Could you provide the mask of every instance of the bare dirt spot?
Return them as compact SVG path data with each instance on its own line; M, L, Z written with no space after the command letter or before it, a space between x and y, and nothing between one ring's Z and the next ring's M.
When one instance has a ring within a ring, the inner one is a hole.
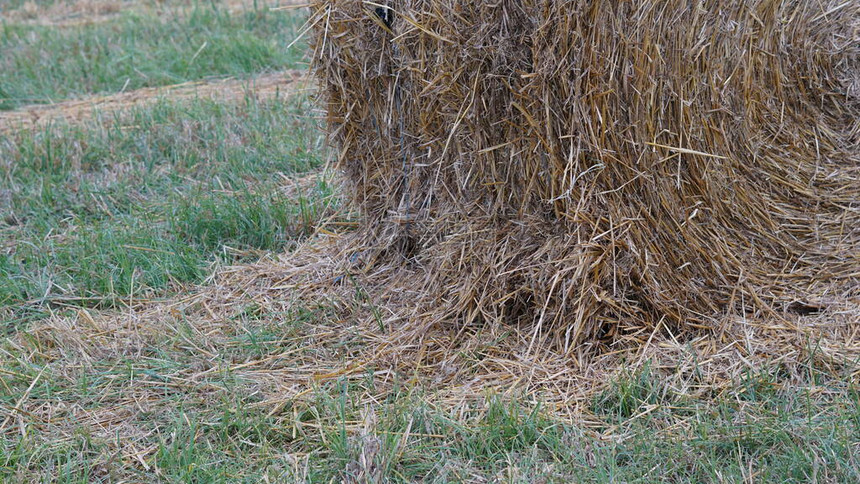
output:
M189 0L149 0L141 1L119 0L68 0L57 2L47 6L41 6L32 1L25 2L21 7L5 12L0 11L0 19L23 24L62 27L92 24L109 21L115 18L123 12L132 12L155 14L161 16L171 16L184 9L192 8L195 3ZM253 0L221 0L214 4L234 14L255 6ZM304 6L307 2L302 0L283 0L279 2L273 1L258 2L258 6L277 9L282 7L297 8Z
M62 121L72 123L85 121L97 115L150 104L161 99L175 100L193 98L215 99L228 101L238 99L247 95L252 95L258 98L269 98L279 93L286 94L296 93L308 87L305 71L291 70L287 71L265 74L249 80L231 78L215 80L191 82L155 88L145 88L128 92L104 96L98 96L46 105L30 105L11 111L0 111L0 133L43 126L53 122Z

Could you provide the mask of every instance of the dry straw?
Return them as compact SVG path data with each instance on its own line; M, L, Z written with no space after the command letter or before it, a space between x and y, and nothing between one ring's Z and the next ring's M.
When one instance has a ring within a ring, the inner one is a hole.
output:
M682 340L726 331L726 321L768 321L789 331L797 331L803 315L820 312L841 315L845 338L855 338L860 276L860 1L704 1L398 0L335 0L311 2L313 61L348 197L363 221L344 258L361 261L370 273L387 273L388 288L409 287L408 317L415 328L440 323L462 328L482 322L500 323L530 333L528 349L547 348L566 354L623 340L646 344L657 331Z

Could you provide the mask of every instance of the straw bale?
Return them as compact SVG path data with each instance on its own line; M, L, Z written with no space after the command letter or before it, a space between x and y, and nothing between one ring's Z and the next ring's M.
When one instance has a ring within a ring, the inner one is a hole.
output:
M756 0L653 1L453 0L312 1L313 63L348 199L361 216L361 227L353 241L354 253L367 267L400 266L409 286L422 296L412 301L414 319L463 325L484 321L530 328L535 341L570 351L584 344L665 328L675 335L699 336L732 317L790 319L789 315L844 310L860 297L860 2Z

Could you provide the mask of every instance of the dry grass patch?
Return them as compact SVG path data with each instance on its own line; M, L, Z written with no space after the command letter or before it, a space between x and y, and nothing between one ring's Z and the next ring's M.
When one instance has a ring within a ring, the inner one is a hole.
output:
M125 309L103 312L81 310L59 313L9 338L2 350L4 386L18 389L14 406L7 408L2 430L10 443L21 434L55 452L62 442L79 443L81 434L97 444L90 459L75 464L112 479L151 476L167 479L192 478L174 468L171 459L191 454L189 462L220 469L217 480L241 480L258 471L276 477L318 482L329 478L365 480L386 475L398 482L429 476L473 482L526 481L538 474L558 483L582 475L599 476L621 448L666 440L665 449L641 450L642 466L669 448L722 462L734 474L736 452L767 459L823 459L830 451L845 460L843 441L812 445L809 457L788 458L783 428L791 428L802 441L827 427L839 412L852 412L849 384L857 381L860 348L851 337L860 308L792 320L792 329L783 322L757 323L728 319L724 336L679 340L668 328L615 344L600 353L585 351L574 358L533 346L528 329L487 324L418 323L415 272L371 265L337 236L321 236L290 255L268 256L256 263L223 268L203 284L178 297L160 300L127 299ZM775 420L769 405L802 408L773 396L795 394L801 387L818 418ZM688 462L680 458L658 474L670 476L703 476L715 470L711 461ZM737 421L724 422L722 405L731 407ZM330 223L320 233L340 232L345 222ZM847 475L848 468L830 468L827 475ZM637 474L633 459L620 467Z
M26 1L16 8L0 13L0 19L22 24L58 27L72 27L106 22L116 19L120 14L131 12L150 15L175 15L177 11L194 7L198 2L187 0L147 0L141 1L119 0L60 0L44 4L32 1ZM231 13L246 11L255 7L300 7L307 2L297 0L265 1L255 2L251 0L217 0L212 4Z
M31 24L56 26L65 25L76 25L107 20L118 14L121 10L138 5L154 5L156 2L135 2L119 0L88 0L66 1L59 0L48 4L31 1L25 1L19 7L3 12L2 18L7 21Z
M288 96L309 89L305 77L305 72L297 70L286 71L262 74L249 80L232 78L182 83L163 87L145 88L117 94L64 101L52 104L39 104L26 106L10 111L0 111L0 132L43 127L55 122L79 123L96 116L109 117L121 111L150 105L162 99L180 101L191 98L215 100L232 103L250 95L262 101L280 94Z
M541 402L553 416L572 421L587 421L588 405L616 375L649 366L675 394L696 398L714 399L732 388L743 374L774 364L786 372L787 379L800 378L808 366L838 378L860 358L860 347L855 336L860 304L813 316L759 322L727 317L722 334L679 340L670 328L609 342L599 351L584 349L571 357L537 346L527 328L478 323L461 326L448 321L422 322L414 278L420 274L391 267L367 267L360 253L343 250L346 245L337 237L306 244L294 253L267 257L255 264L234 266L220 270L205 284L174 300L136 301L130 296L127 310L120 313L80 313L56 319L29 333L57 341L43 345L56 351L80 351L84 360L94 359L93 353L134 354L143 342L178 332L178 323L189 332L181 346L200 362L193 368L183 368L176 374L193 381L220 368L258 385L264 398L259 404L273 408L302 401L322 382L344 378L364 379L370 371L375 377L377 393L367 395L368 401L383 399L393 384L408 382L440 395L438 404L453 410L488 393L529 396L532 402ZM319 317L299 329L270 334L291 345L284 353L262 354L260 358L237 361L224 367L213 363L224 359L234 344L226 340L250 328L235 325L236 321L287 328L307 308L320 308Z

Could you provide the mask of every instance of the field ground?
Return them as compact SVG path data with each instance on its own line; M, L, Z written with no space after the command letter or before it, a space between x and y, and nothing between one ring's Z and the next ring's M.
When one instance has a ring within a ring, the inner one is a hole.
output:
M328 159L306 83L295 73L302 68L302 43L288 49L303 23L301 9L269 10L276 3L254 2L0 0L0 420L0 481L14 482L860 482L860 394L858 365L818 358L814 340L799 363L737 364L716 383L700 374L713 362L696 360L696 342L679 343L674 364L619 353L597 363L605 372L552 366L547 359L519 353L516 344L528 336L477 328L460 347L444 331L430 336L439 352L423 354L393 328L381 295L350 274L318 275L344 281L334 293L295 283L293 274L326 258L352 225L324 168Z
M161 102L173 102L193 98L235 102L250 94L259 99L267 99L276 97L302 95L302 90L309 91L310 88L305 81L305 71L294 70L260 74L250 79L240 79L230 78L191 82L151 88L144 88L122 93L99 96L92 96L81 99L62 101L51 104L34 104L7 111L0 111L0 132L12 132L27 129L44 129L46 126L60 122L69 123L81 123L95 116L106 117Z
M300 7L308 2L297 0L221 0L213 2L201 2L197 0L6 0L0 7L0 12L5 20L18 24L61 27L71 27L94 24L114 20L125 12L132 12L149 16L172 15L179 11L192 9L199 5L207 5L232 14L250 11L257 11L269 8L287 8Z

